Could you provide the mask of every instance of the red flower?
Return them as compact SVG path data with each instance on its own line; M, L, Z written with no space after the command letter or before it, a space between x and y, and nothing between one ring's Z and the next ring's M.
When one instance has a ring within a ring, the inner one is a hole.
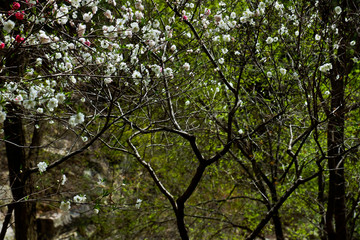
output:
M25 19L24 18L24 14L25 15L24 11L22 12L16 12L15 15L16 19L21 20Z
M5 48L5 44L3 43L0 44L0 49L4 49Z
M20 3L16 2L13 2L12 9L15 10L19 9L20 7Z
M183 17L183 20L188 20L188 18L185 14Z
M91 43L91 42L87 40L87 41L84 42L85 45L89 47L90 47Z
M23 39L20 35L17 35L15 39L16 41L16 42L20 43L24 41L24 37Z

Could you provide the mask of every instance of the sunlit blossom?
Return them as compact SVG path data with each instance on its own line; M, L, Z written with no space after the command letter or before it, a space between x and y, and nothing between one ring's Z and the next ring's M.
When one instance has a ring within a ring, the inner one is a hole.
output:
M71 207L71 203L68 201L64 202L66 201L62 201L60 205L60 209L65 212L69 211Z
M138 210L139 209L141 205L142 201L141 199L137 199L135 206Z
M319 71L326 73L327 72L331 70L332 68L332 64L330 63L325 63L325 64L319 67Z
M46 162L39 162L37 165L38 168L40 173L41 173L45 172L48 166Z
M341 14L342 10L340 6L336 6L335 9L334 9L336 14L339 15Z
M62 175L61 185L65 185L65 184L67 180L67 178L65 174Z
M84 203L86 200L86 195L77 195L73 197L74 202L79 203Z
M282 75L285 75L287 71L285 68L280 68L280 70L279 70Z
M271 37L268 37L266 40L267 45L268 44L272 44L274 41L275 40Z
M11 20L9 20L3 23L3 28L7 33L8 31L8 33L12 31L12 30L15 26L15 23Z
M184 62L183 68L187 71L191 70L190 69L190 64L186 62L185 64Z
M76 114L71 116L69 120L69 124L73 127L74 127L79 124L83 123L85 119L85 117L83 113L80 112Z

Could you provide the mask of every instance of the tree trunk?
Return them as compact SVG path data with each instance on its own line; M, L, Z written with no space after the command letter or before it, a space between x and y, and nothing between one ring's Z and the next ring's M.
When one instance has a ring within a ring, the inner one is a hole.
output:
M343 11L340 16L340 20L338 24L339 34L342 43L339 48L336 56L332 62L333 68L330 75L331 95L331 105L327 133L327 148L329 175L329 184L328 201L326 213L326 230L329 240L335 239L348 240L346 214L347 214L346 203L346 193L345 184L346 184L344 172L345 164L344 128L345 122L345 95L346 79L353 65L351 58L351 53L349 56L346 44L353 39L352 32L352 28L346 19L346 12L343 10L350 8L355 12L357 11L357 4L346 1L336 1L336 5L340 6ZM322 15L330 16L330 10ZM322 4L331 4L327 6L332 7L331 2L325 2Z
M285 239L283 233L281 218L280 218L278 210L277 210L273 212L275 213L274 214L272 218L275 229L276 239L279 240L283 240Z
M332 112L329 119L327 134L328 156L328 165L330 173L329 185L328 203L326 217L326 228L328 235L328 239L340 239L345 240L347 239L346 218L345 186L344 165L345 159L343 155L344 151L344 124L345 114L344 110L345 106L344 91L344 77L336 77L336 70L331 79L331 86L332 90L331 95L331 108ZM341 68L340 63L338 65L335 69ZM335 221L335 230L334 227L334 219Z
M15 104L7 108L7 118L4 124L4 130L6 141L6 153L8 162L9 176L10 184L14 201L15 231L15 236L17 240L37 240L36 223L36 202L26 201L34 191L31 176L26 174L26 170L31 167L31 161L27 158L23 147L25 143L23 127L21 117L17 114L22 113Z
M328 239L340 239L347 240L346 221L345 187L344 164L345 160L343 156L344 150L344 121L345 115L343 110L345 106L344 97L344 84L343 77L339 79L334 79L331 81L332 89L332 95L331 108L333 112L330 118L328 125L328 165L330 173L328 202L326 218L326 227L328 235ZM334 219L335 221L335 230L334 227Z
M283 232L282 224L278 209L276 209L273 213L272 219L275 230L276 238L278 240L285 240ZM270 188L273 203L274 203L276 204L278 202L278 198L275 184L273 184ZM272 204L270 208L268 208L269 212L273 206L274 205Z
M184 204L182 203L178 204L176 211L176 215L177 225L180 236L182 240L187 240L189 239L187 230L185 225L184 218Z

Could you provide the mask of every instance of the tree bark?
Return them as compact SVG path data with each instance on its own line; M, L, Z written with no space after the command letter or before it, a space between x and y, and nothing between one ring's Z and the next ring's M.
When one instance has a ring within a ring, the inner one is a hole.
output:
M4 130L6 141L6 153L8 162L9 176L10 184L14 202L15 230L15 236L17 240L33 240L37 239L36 224L36 203L34 202L26 201L29 196L34 192L32 180L30 175L26 174L26 170L30 168L32 163L27 158L23 147L25 143L24 135L24 131L21 118L18 114L21 112L16 105L10 105L7 109L7 118L4 124Z
M344 143L345 123L345 113L346 104L345 97L346 79L353 65L351 58L352 56L348 54L346 44L353 39L352 32L353 27L346 19L346 13L344 10L340 16L340 20L338 24L339 34L342 43L337 51L337 55L332 62L333 68L329 77L331 88L331 102L327 134L327 148L329 175L329 188L326 213L326 225L325 225L327 236L329 240L335 239L348 240L347 224L346 215L347 215L346 202L346 191L345 184L346 184L344 172L345 168L345 147ZM346 1L336 1L336 5L341 6L341 10L350 9L355 12L357 11L357 4ZM330 11L326 12L323 8L323 16L330 16ZM321 4L332 7L331 2L324 2ZM324 22L329 22L326 17Z
M185 204L181 203L177 205L176 215L177 225L180 236L182 240L188 240L189 238L187 230L185 225L184 218L184 205Z
M345 160L343 155L344 151L344 122L345 116L344 109L345 105L344 96L344 81L342 77L338 79L331 79L332 93L331 107L332 111L328 125L328 138L328 165L330 173L329 186L328 202L326 218L326 228L328 235L328 239L340 239L345 240L347 239L346 218L345 188L344 164ZM335 221L335 230L334 227L334 219Z
M284 237L282 225L281 218L280 218L278 210L276 210L275 209L274 214L272 218L275 229L276 239L278 240L282 240L286 239Z
M5 238L9 223L10 223L12 214L14 209L14 208L13 204L9 204L11 205L8 205L8 210L6 216L5 214L5 219L4 219L0 235L0 240L4 240Z

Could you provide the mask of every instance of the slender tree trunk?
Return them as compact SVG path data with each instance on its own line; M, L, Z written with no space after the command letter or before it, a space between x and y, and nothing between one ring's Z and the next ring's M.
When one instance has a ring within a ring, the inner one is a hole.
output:
M275 230L276 238L278 240L285 240L283 232L282 224L278 209L275 209L273 213L272 219ZM278 201L278 198L275 184L273 184L270 189L272 197L272 201L275 203L279 202ZM271 206L268 210L270 211L273 206L272 204Z
M317 162L317 163L319 171L318 182L318 195L317 199L318 203L319 211L321 218L319 225L319 236L321 240L326 240L326 235L325 228L326 230L325 222L326 224L325 217L325 203L324 190L325 186L324 183L323 168L320 161Z
M11 205L8 205L8 210L4 220L3 223L0 235L0 240L4 240L5 238L8 227L11 220L11 218L14 208L13 204L9 204Z
M272 218L275 229L276 239L278 240L282 240L286 239L284 237L282 225L281 218L280 218L278 210L274 211L274 214Z
M347 45L353 38L353 27L346 19L346 13L348 9L354 12L358 11L356 1L321 1L322 16L325 24L329 22L330 17L332 13L327 9L331 9L335 6L340 6L343 11L340 16L337 25L341 42L340 46L335 57L332 62L333 68L330 73L331 97L331 105L327 133L327 148L329 175L329 188L326 213L326 222L325 226L328 239L347 240L348 238L346 215L347 215L346 203L345 174L344 176L345 160L344 134L345 116L345 95L346 79L353 65L351 58L353 56L348 52Z
M328 235L328 239L340 239L345 240L347 239L346 218L345 186L344 165L345 160L343 155L344 151L344 123L345 115L344 110L345 106L344 93L344 81L343 77L338 78L334 76L331 80L332 94L331 105L332 113L329 120L327 133L328 133L327 139L328 143L328 165L330 173L329 185L328 203L326 217L326 228ZM335 230L334 227L334 219L335 221Z
M177 225L180 236L182 240L188 240L189 238L187 230L185 225L184 218L184 204L182 203L178 203L177 207L176 214Z

